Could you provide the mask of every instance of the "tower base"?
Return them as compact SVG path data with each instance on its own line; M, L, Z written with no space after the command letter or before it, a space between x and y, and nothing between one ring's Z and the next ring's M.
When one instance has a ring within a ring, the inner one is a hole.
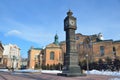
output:
M56 75L60 76L71 77L83 76L86 76L86 74L76 73L59 73Z
M61 76L71 77L82 76L86 76L86 74L83 74L80 68L81 67L75 66L77 67L68 67L70 68L62 71L64 72L61 73L56 74L59 76Z

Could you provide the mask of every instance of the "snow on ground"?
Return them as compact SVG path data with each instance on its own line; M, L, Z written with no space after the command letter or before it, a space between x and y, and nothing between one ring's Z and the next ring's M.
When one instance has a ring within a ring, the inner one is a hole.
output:
M115 72L109 71L102 71L94 70L90 70L92 71L87 72L89 71L85 71L86 74L92 74L103 75L107 75L116 76L120 76L120 70L119 72L113 71Z
M24 69L22 70L14 70L14 72L25 73L32 73L37 72L48 73L53 74L62 73L62 71L56 70L38 70L28 69ZM7 72L9 72L8 69L0 69L0 71Z
M8 69L0 69L0 71L7 72L8 72Z
M37 72L48 73L53 74L62 73L62 71L54 70L35 70L29 69L25 69L23 70L15 70L15 72Z
M108 79L111 80L120 80L120 78L110 78L112 79Z
M87 74L91 74L102 75L106 75L115 76L119 76L120 78L120 70L119 72L105 71L92 70L88 72L86 70L85 73ZM24 69L22 70L15 70L15 72L22 72L20 73L33 72L34 73L35 72L39 72L53 74L62 73L62 71L56 70L38 70L28 69ZM2 71L6 72L7 71L8 73L8 69L0 69L0 71Z
M31 72L35 73L33 72L40 72L40 70L36 70L30 69L25 69L21 70L13 70L16 72L23 72L24 73Z
M53 74L62 73L62 71L54 70L43 70L40 72L44 73L48 73Z

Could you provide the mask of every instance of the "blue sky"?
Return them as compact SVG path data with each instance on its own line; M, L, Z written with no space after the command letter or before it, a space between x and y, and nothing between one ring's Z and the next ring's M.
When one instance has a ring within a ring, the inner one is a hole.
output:
M73 11L73 15L77 18L77 28L78 26L76 33L81 33L87 35L98 34L100 31L103 35L104 39L107 39L120 40L120 0L0 0L0 42L1 40L3 44L10 44L8 43L17 44L21 49L21 56L23 57L27 57L27 52L31 46L38 47L44 47L54 41L54 37L56 33L57 33L59 37L59 41L61 41L65 40L65 34L64 30L63 21L66 16L66 12L70 9Z

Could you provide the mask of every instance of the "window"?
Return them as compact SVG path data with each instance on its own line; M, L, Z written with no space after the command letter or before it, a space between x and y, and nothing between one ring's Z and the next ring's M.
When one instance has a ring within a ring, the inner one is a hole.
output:
M104 54L104 46L100 46L100 55L103 56Z
M116 55L116 49L117 48L113 47L113 54Z
M76 40L79 40L81 38L78 36L76 36Z
M1 57L0 60L0 64L2 60L2 59Z
M50 52L50 60L54 60L54 52Z

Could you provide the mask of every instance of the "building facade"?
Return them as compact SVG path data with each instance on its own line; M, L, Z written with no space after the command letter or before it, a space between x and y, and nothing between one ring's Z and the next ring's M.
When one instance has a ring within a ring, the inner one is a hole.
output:
M99 35L88 35L76 34L76 38L77 42L76 45L78 50L79 56L80 57L79 60L84 60L86 57L87 54L90 61L99 61L97 60L101 59L104 61L107 57L108 59L108 57L112 59L119 58L120 58L120 51L119 53L120 49L120 41L114 41L111 39L107 40L103 40L103 37L101 33L97 34Z
M35 69L38 65L40 68L41 60L40 62L41 58L42 50L44 49L40 48L37 48L31 47L29 51L28 52L28 68L33 69Z
M55 64L55 65L59 64L63 64L63 57L62 50L59 44L58 39L58 35L56 34L54 38L54 42L49 44L43 49L41 48L42 49L38 48L31 48L28 52L28 67L34 69L35 69L35 65L38 64L40 68L42 64L43 65L51 65Z
M4 67L3 60L3 53L4 49L1 42L0 43L0 68L3 68Z
M84 35L80 33L78 33L74 36L76 36L76 43L77 51L79 55L79 61L87 60L85 59L88 58L90 62L97 61L100 59L104 60L103 61L107 58L110 58L114 60L116 58L120 59L120 40L116 41L114 41L111 39L107 40L103 40L103 35L101 33L92 35ZM28 64L29 68L30 68L34 69L35 63L36 61L36 64L41 63L40 65L47 65L60 64L58 63L63 64L64 58L65 53L66 55L66 43L67 42L63 41L59 43L58 42L58 36L56 37L55 35L55 38L53 39L55 39L53 43L51 43L44 48L45 49L40 49L38 50L34 49L34 48L29 50L29 60L28 58L29 62L29 66ZM34 55L39 56L37 60ZM40 57L41 54L41 59Z
M101 33L92 35L84 35L80 33L77 33L76 36L76 41L77 51L79 54L79 61L82 61L86 59L88 55L89 61L93 62L91 61L98 61L100 59L105 60L107 58L115 59L116 58L120 59L120 40L116 41L111 40L113 39L106 40L102 40L104 39L102 34ZM66 53L66 48L65 50L66 46L65 41L63 41L60 43L61 49L62 47L62 52L65 53Z
M3 56L3 64L7 65L5 66L9 68L19 69L21 64L20 65L21 58L20 53L20 49L17 45L13 44L9 44L7 45L3 45L4 49Z
M62 60L63 56L60 45L59 44L58 39L58 35L56 34L54 38L54 42L46 46L45 50L44 51L44 59L45 63L43 64L47 65L47 64L51 65L56 64L60 64L58 63L62 64L64 62Z

